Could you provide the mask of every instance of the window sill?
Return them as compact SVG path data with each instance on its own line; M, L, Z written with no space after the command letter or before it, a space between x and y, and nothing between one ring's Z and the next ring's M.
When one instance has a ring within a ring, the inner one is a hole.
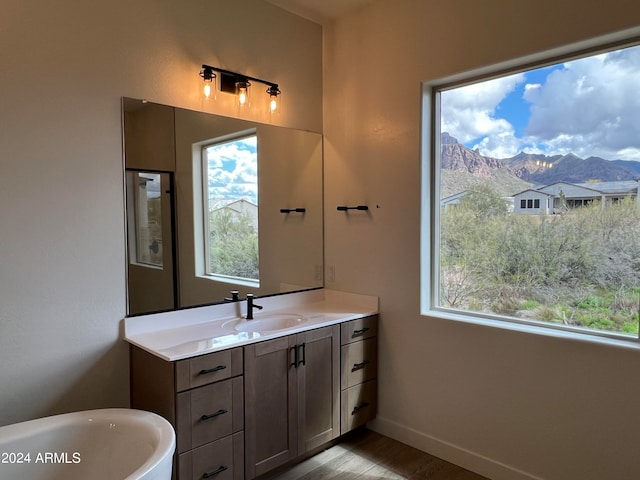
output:
M261 283L257 280L253 280L237 277L218 275L200 275L199 277L206 280L243 286L251 288L259 288Z
M583 333L579 331L567 330L561 327L555 327L552 325L538 325L531 323L512 321L490 318L491 317L470 316L443 310L428 310L421 312L421 316L426 317L448 320L518 332L544 336L578 342L623 348L640 351L640 340L635 337L627 337L621 334L615 337L605 332L595 332Z

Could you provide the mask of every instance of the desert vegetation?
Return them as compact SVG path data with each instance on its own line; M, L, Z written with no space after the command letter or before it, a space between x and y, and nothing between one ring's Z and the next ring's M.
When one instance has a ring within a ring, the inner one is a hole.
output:
M248 279L259 279L258 247L258 229L247 212L239 212L223 208L209 212L209 268L211 273Z
M484 312L593 329L637 334L640 305L640 209L635 198L605 206L595 202L585 207L568 211L561 215L516 215L508 212L507 204L498 193L486 186L473 186L457 205L440 213L440 253L439 257L440 305L469 311Z

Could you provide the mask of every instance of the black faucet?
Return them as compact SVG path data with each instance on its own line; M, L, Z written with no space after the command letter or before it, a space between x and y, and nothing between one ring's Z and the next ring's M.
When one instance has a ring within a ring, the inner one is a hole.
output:
M252 320L253 318L253 309L256 308L261 310L263 307L254 303L254 294L250 294L248 293L246 297L247 303L247 307L246 320Z
M224 298L224 301L227 302L237 302L240 300L239 297L239 291L237 290L232 290L231 292L230 290L231 296L231 298Z

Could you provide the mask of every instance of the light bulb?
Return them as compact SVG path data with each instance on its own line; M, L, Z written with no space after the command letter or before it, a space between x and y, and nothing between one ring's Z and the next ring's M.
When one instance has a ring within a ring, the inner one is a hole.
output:
M203 65L203 69L200 74L204 82L203 89L203 98L207 99L211 98L214 93L215 84L214 83L216 76L213 71L212 67L206 66Z
M241 105L245 105L247 101L247 91L246 87L239 87L238 96L240 106Z
M278 113L281 106L279 96L281 93L277 85L269 85L269 88L265 91L268 93L269 97L268 109L270 114Z
M236 94L238 98L238 106L241 108L249 105L249 92L248 87L251 85L249 81L244 78L236 81Z

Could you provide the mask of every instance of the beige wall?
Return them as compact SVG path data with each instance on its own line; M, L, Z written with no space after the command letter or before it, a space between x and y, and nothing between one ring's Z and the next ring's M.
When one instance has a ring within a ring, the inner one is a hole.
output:
M640 351L420 316L420 151L421 83L635 26L640 23L640 3L635 1L529 0L374 0L371 5L339 20L325 32L325 235L326 264L335 266L335 281L329 287L379 296L381 308L379 416L373 427L383 432L498 479L540 478L560 480L633 479L640 473L640 419L636 407L640 399ZM336 213L335 206L344 203L370 205L370 215Z
M200 64L207 63L280 83L286 108L278 119L278 124L319 132L322 128L322 28L259 0L239 1L233 0L112 0L105 2L3 0L0 24L0 57L2 61L0 83L0 425L68 410L128 405L128 357L126 345L121 339L121 320L125 314L125 277L120 98L126 96L233 116L236 111L229 96L212 105L200 105ZM256 113L245 118L262 120ZM259 96L262 89L258 84L254 93Z

